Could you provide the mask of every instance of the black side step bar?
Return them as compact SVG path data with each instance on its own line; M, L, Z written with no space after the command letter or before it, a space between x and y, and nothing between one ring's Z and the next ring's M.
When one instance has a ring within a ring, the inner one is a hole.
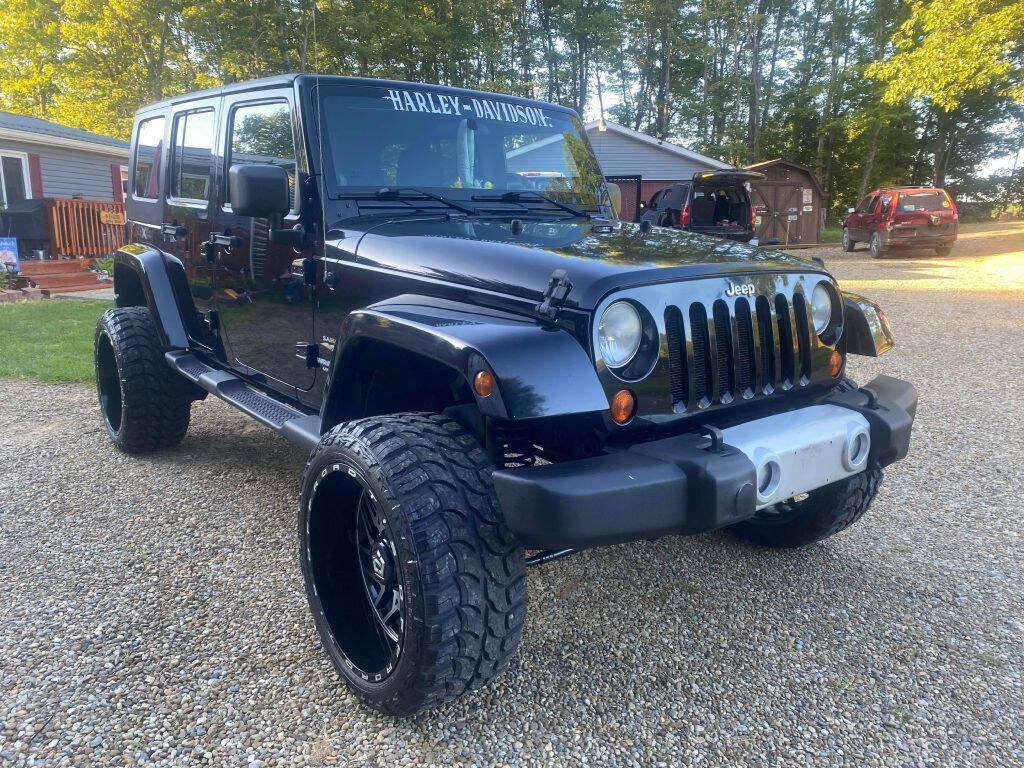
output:
M303 413L251 388L242 380L236 376L208 365L188 351L175 350L165 353L165 358L172 367L191 381L265 425L290 441L309 450L315 448L320 438L321 419L319 415L310 415Z

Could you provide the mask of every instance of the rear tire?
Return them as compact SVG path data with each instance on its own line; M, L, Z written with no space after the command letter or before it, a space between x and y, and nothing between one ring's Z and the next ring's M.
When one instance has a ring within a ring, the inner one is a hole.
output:
M944 246L935 248L936 255L940 257L949 257L954 247L950 246Z
M132 454L145 453L174 446L181 442L189 425L191 404L193 400L190 383L168 366L150 311L144 307L127 307L109 310L102 315L97 324L94 343L95 370L100 407L109 437L120 450Z
M812 491L800 501L788 500L759 511L754 518L729 527L730 533L751 543L774 548L791 548L803 546L827 538L855 523L869 508L878 491L883 475L881 468L875 466L857 474Z
M340 425L325 434L306 465L299 514L299 553L308 598L317 631L334 666L351 689L365 703L389 714L404 715L442 704L491 681L506 666L519 645L526 606L526 575L522 549L504 524L493 491L491 462L476 440L457 423L443 416L415 413L368 418Z
M844 227L842 231L842 250L845 252L852 252L855 250L856 242L850 236L848 228Z
M869 247L871 258L876 259L880 259L886 257L886 252L881 242L881 238L877 232L871 234L871 238Z

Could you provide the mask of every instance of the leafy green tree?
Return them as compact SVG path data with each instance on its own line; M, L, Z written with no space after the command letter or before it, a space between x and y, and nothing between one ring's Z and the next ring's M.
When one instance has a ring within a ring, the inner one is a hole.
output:
M942 110L949 112L957 108L968 94L991 91L1003 97L1024 101L1024 0L915 0L910 17L894 37L895 53L888 59L869 68L868 74L886 83L885 99L888 103L897 104L916 98L928 98Z

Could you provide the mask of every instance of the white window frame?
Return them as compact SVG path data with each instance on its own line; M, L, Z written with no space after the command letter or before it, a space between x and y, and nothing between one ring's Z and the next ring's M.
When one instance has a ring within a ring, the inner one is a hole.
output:
M27 199L33 199L33 193L31 182L29 163L29 158L28 153L0 148L0 157L14 157L21 160L24 184ZM8 204L6 196L2 164L0 162L0 205L6 208Z

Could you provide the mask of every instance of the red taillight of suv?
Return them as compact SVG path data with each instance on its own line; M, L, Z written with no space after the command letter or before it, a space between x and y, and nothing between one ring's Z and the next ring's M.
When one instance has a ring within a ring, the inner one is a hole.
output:
M685 203L681 211L676 212L677 220L677 227L682 228L688 227L690 223L690 205Z

